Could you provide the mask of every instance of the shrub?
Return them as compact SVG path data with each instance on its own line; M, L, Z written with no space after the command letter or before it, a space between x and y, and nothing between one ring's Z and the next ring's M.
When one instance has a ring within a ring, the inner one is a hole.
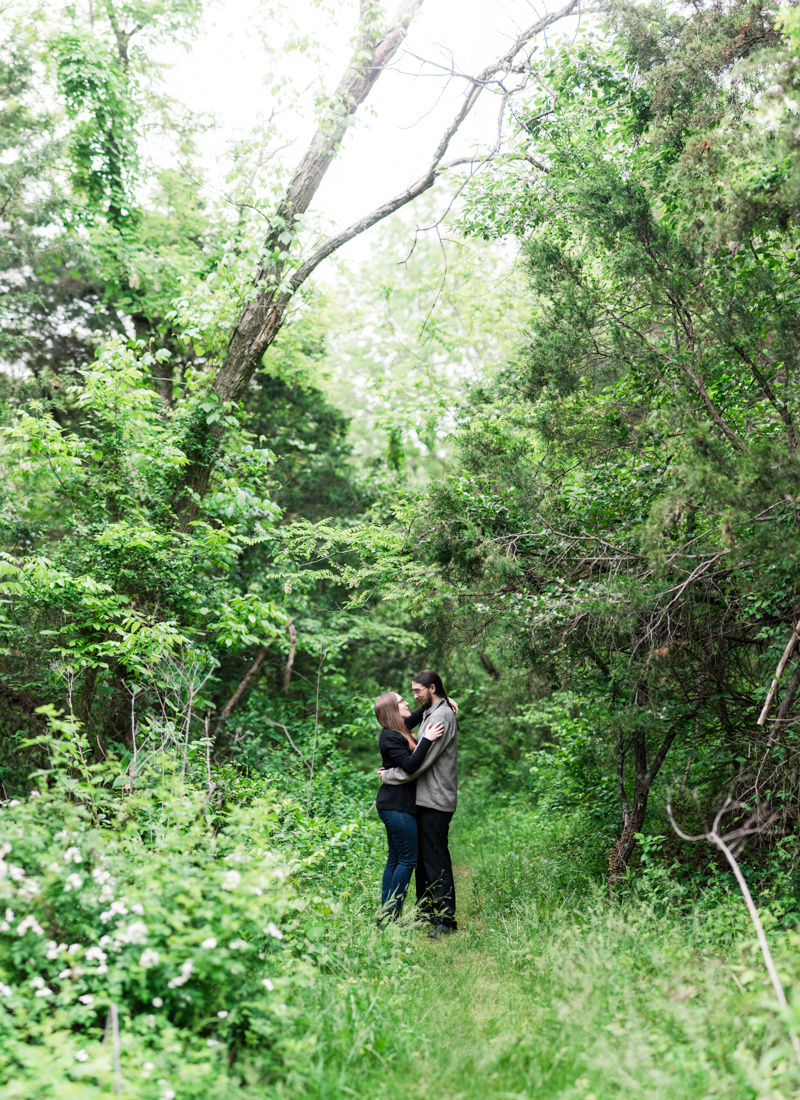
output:
M209 828L204 794L187 788L180 797L158 799L150 791L117 805L115 816L84 801L67 799L62 786L44 787L27 799L0 807L0 1079L15 1097L59 1096L67 1081L79 1082L86 1097L109 1080L111 1049L102 1042L112 1003L119 1009L123 1077L143 1082L142 1096L165 1096L181 1082L181 1096L194 1095L193 1078L206 1096L209 1074L228 1080L240 1076L227 1068L257 1052L261 1076L278 1068L297 1013L296 991L309 981L314 970L298 933L297 912L305 907L293 884L291 874L314 857L291 861L276 845L286 807L274 796L233 812L222 832Z

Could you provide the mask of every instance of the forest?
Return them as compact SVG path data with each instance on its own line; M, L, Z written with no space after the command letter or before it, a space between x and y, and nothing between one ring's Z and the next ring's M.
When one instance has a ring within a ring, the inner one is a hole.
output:
M213 0L7 0L0 24L0 1091L6 1100L249 1100L356 1097L362 1100L789 1100L800 1090L800 346L800 8L767 0L571 0L549 12L525 0L460 7L452 0L258 2L214 6ZM376 697L410 692L423 668L437 671L458 708L458 806L450 830L459 931L432 939L408 896L399 921L381 919L387 833L374 805L381 790ZM259 51L263 103L242 102L237 132L177 96L171 70L228 20L242 19ZM380 112L412 77L427 86L439 131L409 131L418 167L381 168L392 187L353 221L325 214L326 175L359 196L358 135L372 134L375 166L397 136ZM417 33L436 7L489 50L477 68Z

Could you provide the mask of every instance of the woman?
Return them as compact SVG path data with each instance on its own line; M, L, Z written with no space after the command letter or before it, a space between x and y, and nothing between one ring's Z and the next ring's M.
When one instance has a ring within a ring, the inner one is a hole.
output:
M411 876L417 862L418 844L416 813L416 779L400 785L382 785L376 800L378 813L386 828L388 841L388 856L382 879L382 906L384 915L390 920L398 920ZM383 767L399 767L411 775L420 767L433 741L441 737L444 726L440 723L429 723L418 745L406 730L405 719L411 717L408 705L397 693L389 692L380 696L375 702L375 714L381 729L379 744Z

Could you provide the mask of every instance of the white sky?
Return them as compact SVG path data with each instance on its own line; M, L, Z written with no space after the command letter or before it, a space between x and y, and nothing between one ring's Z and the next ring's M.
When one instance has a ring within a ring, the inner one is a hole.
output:
M346 140L343 156L330 167L312 208L339 228L356 219L421 175L446 124L453 115L466 82L454 79L447 87L444 79L434 75L415 76L421 65L411 56L397 55L392 71L383 74L359 114L357 125ZM208 13L201 36L189 55L178 49L168 58L174 66L168 78L168 91L194 110L216 115L220 127L202 140L203 159L207 166L219 158L219 179L223 178L226 142L249 133L261 114L268 114L273 101L262 78L277 59L269 59L256 26L266 29L268 43L280 48L286 26L270 34L269 18L256 0L228 0ZM444 64L450 54L461 71L477 72L507 48L516 33L536 20L537 12L530 0L425 0L406 41L407 51ZM336 25L310 0L290 0L290 15L299 30L321 36L327 48L326 82L329 89L335 85L349 57L348 41L357 21L357 4L339 1L333 5L337 11ZM470 152L476 140L492 143L496 132L497 99L485 93L448 153L448 158ZM276 67L292 74L303 88L318 75L297 53L285 58L279 54ZM296 136L295 145L280 154L291 167L298 161L312 130L299 121L286 120ZM369 240L363 240L350 249L363 256ZM574 32L574 19L564 23L564 32Z

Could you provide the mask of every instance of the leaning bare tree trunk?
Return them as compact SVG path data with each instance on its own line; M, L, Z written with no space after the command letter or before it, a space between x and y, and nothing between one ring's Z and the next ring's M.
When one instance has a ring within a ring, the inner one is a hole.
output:
M324 123L320 126L294 175L271 223L264 245L265 262L254 277L255 294L244 306L229 341L226 357L217 374L213 388L222 402L240 402L263 356L282 327L290 300L321 262L341 246L417 198L433 185L439 173L464 160L442 163L452 139L486 87L498 83L498 73L520 72L518 56L528 42L547 27L580 10L580 0L568 0L564 7L539 19L516 38L507 53L487 66L477 77L469 78L469 87L453 120L441 137L426 172L412 185L341 232L328 239L290 274L289 249L296 235L300 218L305 214L341 144L350 120L399 49L423 0L404 0L386 29L379 32L376 22L369 22L367 1L361 0L362 30L353 58L329 104ZM215 437L220 429L200 427L207 437L196 441L178 506L184 530L196 518L199 500L205 495L216 456Z

